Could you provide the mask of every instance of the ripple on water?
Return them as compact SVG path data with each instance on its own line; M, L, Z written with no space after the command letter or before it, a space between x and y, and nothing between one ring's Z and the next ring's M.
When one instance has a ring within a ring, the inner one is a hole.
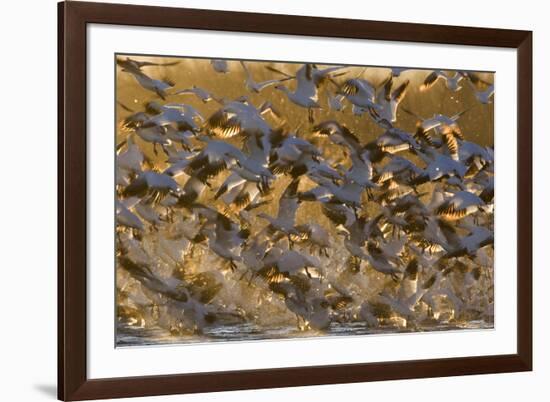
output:
M324 336L341 336L387 334L417 332L483 329L492 329L494 324L478 320L460 323L439 323L432 325L424 325L413 329L392 327L394 326L370 328L361 322L343 323L333 322L328 329L322 332L312 331L300 331L294 326L279 326L271 328L261 327L252 323L248 323L204 328L203 335L173 335L167 330L158 327L144 328L122 325L118 325L116 340L117 347L202 343L240 341L255 341L259 340L305 338Z

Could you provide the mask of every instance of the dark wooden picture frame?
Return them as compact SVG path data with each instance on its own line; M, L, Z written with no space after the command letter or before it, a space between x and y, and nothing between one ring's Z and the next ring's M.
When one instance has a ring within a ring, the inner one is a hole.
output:
M532 32L526 31L339 19L141 6L92 3L67 2L58 4L58 329L58 397L62 400L76 400L282 387L477 374L528 371L532 370ZM90 23L280 34L481 46L517 49L518 96L517 101L518 123L517 131L518 183L517 203L518 253L517 280L517 354L504 355L288 368L120 378L91 379L87 378L86 295L87 245L86 79L86 26Z

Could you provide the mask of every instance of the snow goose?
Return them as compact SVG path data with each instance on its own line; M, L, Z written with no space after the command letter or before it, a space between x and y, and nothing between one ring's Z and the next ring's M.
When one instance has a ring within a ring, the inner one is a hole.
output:
M455 92L461 89L460 83L466 76L465 72L460 71L456 71L454 75L450 75L441 70L434 70L426 77L423 83L420 88L421 91L424 91L432 87L439 79L443 79L448 89Z
M371 109L376 121L379 122L383 122L392 124L396 122L397 118L397 110L399 105L406 95L409 84L409 80L404 81L393 90L393 79L391 75L390 78L384 83L383 90L377 94L377 104L381 106L377 109Z
M216 72L224 74L229 72L229 68L227 60L221 59L212 59L211 58L210 63L212 67Z
M140 73L143 67L157 66L163 66L163 67L176 65L180 63L179 61L168 62L164 63L160 63L144 61L140 61L127 57L124 59L117 56L117 65L123 69L123 71L131 73Z
M273 79L260 82L255 81L252 76L249 70L244 61L239 61L244 71L246 76L245 83L246 89L251 92L259 93L266 88L270 87L285 81L292 79L291 77L287 77L282 79Z
M123 194L126 197L130 197L135 196L143 198L147 196L153 196L152 200L157 200L164 197L170 193L178 195L181 190L177 182L169 175L152 171L146 171L141 173L124 189Z
M399 279L399 276L402 272L398 265L402 262L397 254L388 254L383 248L372 241L367 242L367 252L366 257L370 267L379 272L385 274L390 275L395 282Z
M345 126L334 120L327 120L313 127L313 135L318 136L327 136L334 144L345 147L350 152L353 154L360 154L362 149L359 139Z
M173 95L193 95L195 96L204 103L207 103L211 101L215 101L222 104L222 101L211 93L204 89L194 85L190 88L179 90L174 92Z
M484 203L482 199L473 193L466 191L459 191L451 196L451 197L443 201L443 203L436 208L435 212L436 214L446 220L454 220L461 219L475 212L477 212Z
M130 72L136 80L143 88L152 92L158 95L161 99L165 100L169 94L166 91L174 87L175 83L169 78L165 78L161 80L152 78L141 72Z
M143 230L144 228L143 222L133 213L127 207L123 201L116 200L116 216L117 224L122 226L127 227L132 229Z
M296 213L300 204L300 200L297 195L297 191L300 180L295 178L285 189L280 199L277 217L275 218L264 213L258 214L258 217L266 220L270 223L267 230L274 232L278 231L287 236L291 234L297 234L295 228L296 222L295 224Z

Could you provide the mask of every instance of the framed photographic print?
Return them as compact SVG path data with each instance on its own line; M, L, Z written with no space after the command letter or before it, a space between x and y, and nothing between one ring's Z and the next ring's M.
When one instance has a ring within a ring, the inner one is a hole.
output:
M521 371L532 369L532 33L523 31L93 3L59 2L59 400L77 400Z

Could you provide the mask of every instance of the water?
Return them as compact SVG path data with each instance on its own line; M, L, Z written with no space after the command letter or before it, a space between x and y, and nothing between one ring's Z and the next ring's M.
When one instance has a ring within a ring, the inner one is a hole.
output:
M468 322L454 323L424 323L421 327L407 328L388 326L370 328L361 322L342 323L332 322L329 328L321 333L314 331L299 331L296 326L279 326L271 328L250 323L232 325L205 327L203 335L173 335L169 331L159 327L146 328L124 325L119 325L117 331L117 347L160 345L189 344L218 342L272 340L304 338L339 336L372 335L394 334L399 333L445 331L457 330L488 329L494 328L493 324L482 320L473 320Z

